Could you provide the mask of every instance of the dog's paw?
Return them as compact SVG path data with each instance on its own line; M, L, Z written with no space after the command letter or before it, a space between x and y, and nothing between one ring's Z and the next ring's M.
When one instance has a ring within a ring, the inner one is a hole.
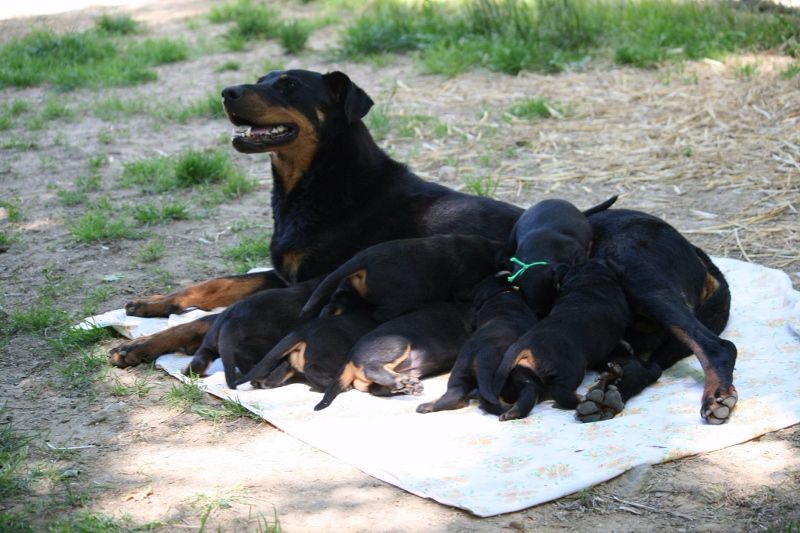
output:
M401 376L397 381L396 388L391 392L412 395L421 395L424 390L424 386L418 378L411 376Z
M130 316L145 317L166 317L175 310L173 305L168 297L161 295L154 295L137 299L126 303L125 308L126 314Z
M147 348L145 343L135 341L122 344L110 350L108 356L109 363L120 368L125 368L131 366L136 366L143 362L149 362L152 358Z
M624 408L624 402L616 386L614 385L608 385L601 388L592 388L581 401L576 408L576 418L584 423L610 419L620 413Z
M701 410L701 416L709 425L717 425L725 423L728 419L733 409L738 401L738 395L735 386L731 385L725 389L720 388L715 391L715 394L707 396L704 398Z
M423 403L417 406L416 411L418 413L426 414L429 413L434 412L434 406L435 402L426 402L428 403Z
M195 356L186 367L182 370L182 374L186 376L192 376L207 377L207 371L211 364L211 361L209 361L205 358Z

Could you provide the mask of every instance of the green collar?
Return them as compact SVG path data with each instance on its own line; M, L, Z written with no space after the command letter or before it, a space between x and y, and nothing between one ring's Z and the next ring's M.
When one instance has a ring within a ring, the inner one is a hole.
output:
M515 257L511 257L510 261L517 264L521 267L517 272L507 278L508 282L512 283L519 277L528 269L535 266L540 266L549 264L549 261L538 261L530 263L525 263Z

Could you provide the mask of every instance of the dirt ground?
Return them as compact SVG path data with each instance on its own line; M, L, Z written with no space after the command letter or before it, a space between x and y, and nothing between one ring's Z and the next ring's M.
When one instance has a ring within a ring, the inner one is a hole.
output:
M0 148L1 199L18 202L23 217L13 222L0 210L0 228L12 232L16 239L0 258L0 313L26 308L45 284L45 271L63 280L57 305L75 315L87 295L99 287L108 291L101 309L119 308L133 295L161 291L231 271L222 251L236 243L244 220L256 229L270 226L268 157L230 153L237 164L260 184L255 192L183 221L148 228L163 239L166 253L152 266L137 259L144 240L117 240L80 245L70 237L68 225L83 214L87 206L65 207L56 190L73 188L91 158L104 153L100 187L88 194L93 201L106 196L116 207L141 201L144 193L116 185L126 162L193 149L225 146L230 129L225 119L199 119L159 127L148 114L106 122L90 112L100 95L143 100L159 107L200 99L223 85L254 81L268 61L311 70L342 70L365 89L394 122L381 145L422 175L457 188L485 176L497 178L496 197L524 206L544 197L564 197L583 207L620 193L619 205L649 211L669 221L712 254L750 260L785 270L797 286L800 281L800 223L800 77L786 80L778 75L792 60L773 56L738 56L639 71L605 64L552 76L526 73L516 77L476 71L448 79L421 73L411 57L399 57L376 63L351 63L331 59L338 25L318 29L311 35L309 52L286 57L275 42L254 42L247 52L207 52L180 63L158 68L158 81L135 87L76 91L59 95L77 114L72 120L56 120L37 132L16 128L0 132L2 145L22 137L35 146ZM654 466L640 467L588 491L516 513L484 519L417 497L371 477L265 424L246 418L212 422L195 413L172 408L162 399L175 381L150 368L106 369L89 390L77 390L65 384L42 336L17 334L0 347L0 405L6 405L3 422L32 437L29 463L70 473L68 484L36 485L33 492L0 501L0 512L36 512L35 524L86 510L130 519L135 524L157 521L159 530L258 530L277 515L285 531L654 531L796 531L800 525L800 426L794 426L724 450ZM151 35L183 37L203 48L225 29L206 21L210 2L187 0L167 7L145 2L129 12L148 26ZM64 30L89 27L99 10L88 9L54 16L0 20L2 39L22 34L35 22ZM504 113L527 95L559 102L560 117L544 120L517 120ZM0 90L2 101L26 100L36 111L51 94L46 88ZM147 382L150 389L141 395L113 396L112 386ZM229 59L242 63L239 71L216 72ZM301 16L313 14L313 4L289 7ZM433 117L445 126L435 128L415 115ZM256 449L252 443L269 435L269 446ZM742 65L758 65L753 75ZM71 494L87 495L77 503Z

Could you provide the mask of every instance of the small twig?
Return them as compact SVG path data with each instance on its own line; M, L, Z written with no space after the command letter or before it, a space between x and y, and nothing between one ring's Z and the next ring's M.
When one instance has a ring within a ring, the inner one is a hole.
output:
M667 514L688 520L695 520L692 516L687 515L673 511L666 510L662 510L648 505L638 503L625 500L612 495L611 498L615 501L619 503L640 509L658 513L662 513Z
M73 446L69 447L57 447L46 441L46 444L50 449L58 451L63 451L83 449L94 448L98 446L94 445Z
M735 228L733 231L736 243L743 256L747 261L751 263L753 262L748 255L744 249L740 240L738 232L738 228Z

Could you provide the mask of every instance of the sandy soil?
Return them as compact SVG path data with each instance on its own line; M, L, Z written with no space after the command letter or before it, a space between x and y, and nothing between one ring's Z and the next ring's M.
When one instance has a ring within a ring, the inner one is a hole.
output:
M423 175L461 189L468 179L484 176L500 178L495 196L522 205L558 195L585 207L614 194L621 194L620 205L649 211L667 219L712 254L748 259L783 269L799 284L798 240L800 79L784 80L777 75L790 60L765 56L734 57L723 63L708 61L645 71L607 66L553 76L526 74L515 77L477 71L450 79L421 74L411 58L392 59L383 66L332 61L327 50L336 41L336 28L326 27L312 34L310 52L284 57L276 43L259 42L243 53L211 52L178 64L158 68L159 81L136 87L77 91L59 96L78 113L72 121L59 120L36 132L17 128L0 132L0 141L31 139L35 147L1 149L2 198L20 202L23 218L13 223L0 211L0 227L17 237L0 259L1 313L27 308L45 281L45 271L64 279L58 306L74 314L95 286L111 291L101 308L120 308L132 295L163 290L230 271L221 251L238 242L234 228L244 220L268 228L270 178L267 157L231 153L238 165L261 184L253 194L222 204L202 217L149 228L166 243L166 254L152 267L136 259L144 241L130 239L80 245L70 238L67 224L81 216L86 206L64 207L55 191L73 188L93 155L106 154L100 187L89 198L108 197L116 207L143 200L142 192L116 187L124 163L147 157L225 145L229 127L224 120L195 119L185 124L160 125L147 114L107 123L90 112L99 95L138 98L162 107L197 100L224 85L255 80L268 60L316 70L343 69L396 120L382 145ZM41 522L85 510L130 517L136 523L157 521L165 532L190 529L257 530L277 514L285 531L547 531L556 530L647 531L749 531L800 525L800 425L734 447L662 465L641 467L586 492L513 514L483 519L414 496L373 478L264 424L245 418L212 423L196 414L168 407L163 398L174 382L151 368L109 369L89 389L75 390L58 374L49 346L37 335L14 335L0 349L0 404L6 404L5 421L32 437L30 464L77 472L67 484L37 485L33 493L0 501L0 512L23 512L36 504ZM157 35L182 36L196 43L212 43L222 29L194 16L208 11L208 2L183 1L170 13L159 5L144 4L131 11ZM564 117L542 121L511 120L503 112L524 96L542 96L561 103ZM62 29L88 27L98 10L83 10L35 20ZM51 94L46 88L2 89L2 101L26 100L36 111ZM3 39L28 31L31 19L14 18L0 22ZM115 382L131 385L144 379L152 388L143 395L113 396ZM414 115L432 116L447 125L446 134L414 119ZM231 58L242 63L240 71L217 73L215 69ZM66 506L67 492L86 494L86 501ZM740 65L758 63L755 76L741 77ZM55 452L47 446L83 448L69 452ZM313 7L294 7L296 13L310 14Z

